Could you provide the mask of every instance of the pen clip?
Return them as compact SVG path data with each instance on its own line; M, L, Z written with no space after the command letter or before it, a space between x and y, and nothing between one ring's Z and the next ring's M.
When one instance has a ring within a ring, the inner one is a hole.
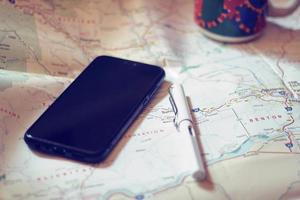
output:
M179 129L178 118L178 109L172 93L172 85L169 89L169 96L170 94L169 99L170 103L173 111L175 115L175 118L173 120L174 123L176 128Z

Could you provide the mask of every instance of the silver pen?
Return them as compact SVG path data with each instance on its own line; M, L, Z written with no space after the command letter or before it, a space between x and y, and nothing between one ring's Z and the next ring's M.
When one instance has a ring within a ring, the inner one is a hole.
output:
M181 84L174 84L170 87L169 91L170 97L170 102L172 106L172 108L175 114L174 122L175 126L179 132L187 131L189 133L193 147L194 151L194 155L197 161L198 166L198 170L195 172L194 177L198 180L203 180L207 177L206 176L203 159L202 159L200 147L197 141L197 136L194 130L192 116L191 118L190 108L188 103L187 98L185 95L184 90Z

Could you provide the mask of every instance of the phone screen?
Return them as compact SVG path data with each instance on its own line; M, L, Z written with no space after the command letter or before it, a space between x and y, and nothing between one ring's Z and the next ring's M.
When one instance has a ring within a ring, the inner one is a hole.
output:
M25 135L25 139L29 145L38 144L51 146L55 149L64 148L64 151L81 153L81 156L88 156L84 154L97 154L98 160L102 160L105 155L111 148L128 127L135 117L162 82L164 76L164 72L161 68L154 66L116 58L106 56L102 56L95 59L56 100L34 124L29 129Z

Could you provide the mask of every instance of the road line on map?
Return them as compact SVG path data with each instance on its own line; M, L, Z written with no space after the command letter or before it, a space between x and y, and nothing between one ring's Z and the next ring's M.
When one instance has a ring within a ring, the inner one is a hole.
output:
M289 123L283 126L282 129L284 132L288 133L285 129L289 126L293 124L295 121L293 117L294 116L290 116L290 117L292 121Z
M284 80L284 72L281 67L280 65L280 61L283 57L284 59L284 55L281 55L281 56L277 62L276 61L276 66L278 69L282 74L280 75L275 68L271 62L258 50L252 45L250 45L250 46L254 52L256 52L259 57L269 66L278 77L283 85L293 96L293 97L297 99L298 97L298 95L297 94L286 80Z
M290 116L290 117L292 121L289 123L283 126L282 129L287 135L289 141L290 142L285 144L288 149L289 147L289 151L292 152L293 152L292 149L292 148L294 145L293 140L291 136L292 136L294 137L292 133L290 131L286 130L285 130L288 126L292 125L295 121L293 117L294 116ZM290 145L292 146L289 146Z
M269 151L249 151L248 154L255 153L260 154L264 153L265 154L296 154L296 155L300 154L300 152L283 152Z
M246 132L247 137L250 138L250 134L244 125L241 121L241 120L238 116L235 110L232 108L232 110L236 117L239 122L242 126Z

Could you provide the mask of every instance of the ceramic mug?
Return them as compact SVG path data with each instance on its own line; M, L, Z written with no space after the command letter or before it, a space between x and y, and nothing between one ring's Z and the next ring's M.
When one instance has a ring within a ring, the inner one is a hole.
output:
M270 0L200 0L195 0L195 19L204 35L212 39L223 42L245 42L253 39L259 36L262 32L266 25L266 16L284 16L292 13L300 4L300 0L281 0L281 4L284 1L286 5L282 8L273 6Z

